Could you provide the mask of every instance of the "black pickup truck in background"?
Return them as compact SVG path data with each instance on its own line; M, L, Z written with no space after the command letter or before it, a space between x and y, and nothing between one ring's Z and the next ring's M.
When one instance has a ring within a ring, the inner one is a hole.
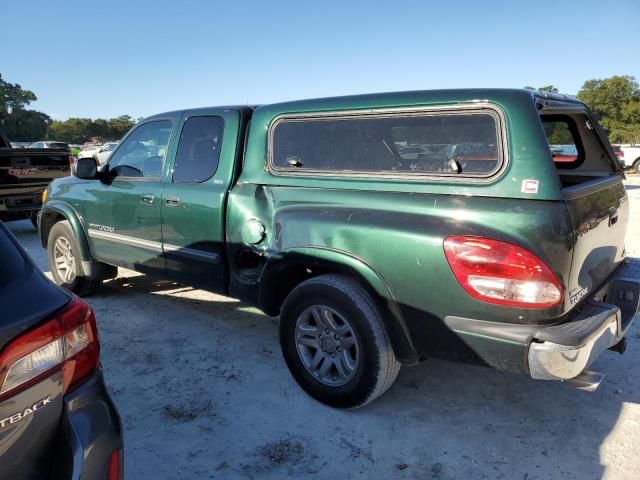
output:
M7 221L30 218L36 226L36 215L42 204L42 193L50 182L54 179L70 175L71 166L74 160L68 149L38 148L12 148L6 136L0 130L0 221Z

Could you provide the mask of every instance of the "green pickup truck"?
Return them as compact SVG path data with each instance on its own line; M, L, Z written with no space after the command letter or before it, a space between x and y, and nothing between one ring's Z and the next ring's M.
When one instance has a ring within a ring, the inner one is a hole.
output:
M348 408L367 404L391 386L401 367L434 357L478 363L544 380L561 380L586 390L594 390L604 376L587 368L605 349L624 351L625 334L637 312L640 286L636 264L625 259L624 239L629 213L621 166L592 113L579 101L568 96L523 90L482 89L393 93L300 101L260 106L226 106L164 113L142 120L125 137L104 167L97 168L93 159L79 159L74 176L51 182L39 220L39 232L56 282L84 296L123 267L234 296L280 318L280 339L284 359L299 385L313 397L332 406ZM560 155L549 145L563 145Z

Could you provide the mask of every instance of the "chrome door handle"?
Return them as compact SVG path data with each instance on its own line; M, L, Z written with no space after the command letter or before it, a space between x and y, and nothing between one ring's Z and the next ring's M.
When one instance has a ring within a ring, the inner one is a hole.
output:
M142 194L141 197L140 202L144 204L149 205L153 204L155 196L152 194Z
M165 200L165 204L170 207L174 207L179 205L180 201L179 197L172 195L168 196L167 196Z

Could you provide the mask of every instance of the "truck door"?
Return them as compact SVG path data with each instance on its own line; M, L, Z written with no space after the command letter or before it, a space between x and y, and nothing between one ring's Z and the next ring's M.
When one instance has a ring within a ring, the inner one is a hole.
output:
M233 176L241 117L240 111L229 109L202 109L185 113L180 124L178 143L173 167L166 180L161 202L163 247L166 260L167 275L172 279L222 293L226 288L227 266L225 254L224 232L226 199Z
M91 181L87 188L87 198L85 202L85 222L93 253L96 259L115 265L157 275L165 275L165 264L162 252L161 217L162 177L173 125L179 121L180 114L175 114L176 119L168 118L153 119L140 124L127 136L110 158L108 179Z

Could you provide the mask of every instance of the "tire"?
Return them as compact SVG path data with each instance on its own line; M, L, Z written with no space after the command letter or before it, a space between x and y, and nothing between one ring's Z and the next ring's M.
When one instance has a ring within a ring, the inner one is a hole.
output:
M37 217L37 212L36 214L32 214L30 218L32 224L35 229L38 230Z
M296 381L310 396L327 405L339 408L354 408L363 406L381 395L393 384L400 370L400 364L396 359L379 310L370 295L356 282L344 276L330 274L309 279L295 288L285 300L280 317L280 340L283 356L290 371Z
M640 174L640 158L637 158L633 164L633 170L636 172L634 173Z
M80 251L75 237L68 221L64 220L56 223L51 229L49 234L47 247L49 264L55 283L72 292L80 296L87 296L92 294L98 289L102 282L101 280L91 280L87 279L83 270L81 260Z

